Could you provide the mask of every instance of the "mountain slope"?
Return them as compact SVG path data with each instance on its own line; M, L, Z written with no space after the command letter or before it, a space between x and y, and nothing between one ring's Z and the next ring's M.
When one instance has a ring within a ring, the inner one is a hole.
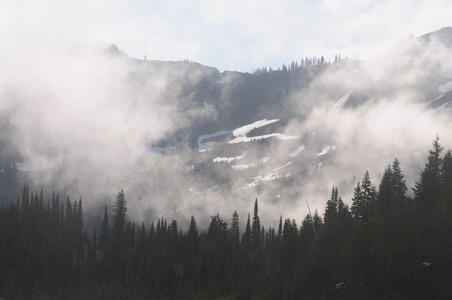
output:
M250 201L258 196L267 209L262 211L263 218L286 211L286 215L304 214L306 200L319 210L323 209L332 185L339 186L345 199L351 193L355 184L368 169L375 185L384 167L398 156L410 185L417 177L427 145L437 133L444 138L450 136L450 113L452 97L451 28L402 41L387 54L365 61L344 59L329 64L315 59L295 63L276 71L261 71L254 73L224 72L192 62L168 62L131 59L114 46L92 57L76 57L75 63L67 68L75 74L63 73L69 79L61 83L64 88L56 89L57 84L50 79L32 94L23 94L18 90L8 94L18 105L2 112L10 120L3 125L1 161L4 170L12 170L16 175L16 188L25 181L76 195L95 195L86 201L87 206L101 206L123 188L130 198L130 212L137 219L151 218L177 211L177 218L187 219L195 211L205 213L206 217L217 212L228 214L232 202L234 209L244 212ZM23 108L34 99L50 99L45 109L40 109L40 101L33 102L33 110ZM20 187L6 191L1 201L14 200ZM12 186L1 173L0 184ZM43 166L42 162L53 162L52 158L61 158L55 163Z

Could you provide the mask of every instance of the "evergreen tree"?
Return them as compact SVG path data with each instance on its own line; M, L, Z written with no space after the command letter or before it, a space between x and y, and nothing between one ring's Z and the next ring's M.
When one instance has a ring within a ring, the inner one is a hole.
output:
M299 248L298 229L295 220L286 219L284 223L282 238L281 251L281 270L285 277L286 276L286 280L290 280L292 278L294 270L296 265Z
M219 217L219 214L216 215L211 217L211 221L209 227L207 231L207 238L214 241L217 245L225 243L226 240L228 235L227 224L226 222Z
M282 237L282 229L283 231L282 215L280 215L278 230L277 237L278 241L280 241Z
M117 194L116 198L115 203L114 201L112 212L113 210L112 225L112 232L115 238L120 240L124 238L125 233L126 221L126 210L127 212L126 204L126 200L123 191L121 190L122 191Z
M251 243L251 227L250 218L250 214L248 214L248 216L245 230L244 234L242 238L242 246L246 249L250 247Z
M405 200L407 189L405 177L402 172L400 168L400 165L398 159L396 158L393 163L392 166L392 177L393 175L395 194L395 198L396 206L398 206L402 205Z
M406 193L407 189L406 184L403 173L401 171L399 163L396 158L393 165L386 168L383 174L382 179L379 186L379 192L377 198L377 209L379 213L383 213L403 206L405 201Z
M110 231L108 214L107 210L107 206L105 206L104 214L103 217L101 225L101 229L100 233L99 242L102 249L105 250L106 245L107 246L109 239Z
M388 166L383 173L381 181L379 187L379 191L377 199L377 209L379 213L384 213L389 210L390 210L395 191L394 181L393 178L394 178L392 170L390 166Z
M231 227L229 231L229 233L231 240L232 245L234 245L234 247L238 247L240 240L239 220L239 217L237 211L233 211L235 212L232 215L231 223Z
M353 214L356 219L360 220L367 221L375 214L376 208L376 193L375 188L371 185L370 176L367 170L362 180L361 185L358 183L354 191L354 195L352 199L353 204L351 208Z
M261 242L261 230L260 221L258 213L258 202L256 198L254 205L254 211L252 220L251 231L251 242L253 246L253 247L257 247Z
M440 193L441 180L442 162L441 154L443 147L439 143L439 136L433 142L433 149L429 150L428 160L424 168L421 172L419 180L415 183L415 187L413 190L415 195L414 199L417 205L418 211L423 213L430 212L433 208L434 200L437 199Z
M338 210L337 212L338 206L338 191L337 187L333 187L332 192L331 198L327 201L327 205L326 207L324 216L325 224L330 222L330 221L334 222L333 220L337 219Z

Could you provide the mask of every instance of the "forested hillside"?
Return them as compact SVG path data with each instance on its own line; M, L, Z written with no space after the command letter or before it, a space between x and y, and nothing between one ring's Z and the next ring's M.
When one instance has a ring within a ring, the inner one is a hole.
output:
M284 299L428 299L444 299L451 295L452 265L450 251L452 244L452 157L450 149L446 154L436 138L414 189L414 197L408 197L404 176L397 158L385 169L378 188L373 185L367 171L356 187L349 207L341 197L337 187L333 187L322 218L317 212L294 221L280 216L278 228L267 227L260 222L258 200L250 201L251 212L246 220L240 220L235 210L231 217L216 215L212 216L208 228L199 228L193 215L187 230L180 230L177 221L163 218L152 221L151 226L136 224L127 217L127 202L125 192L119 192L111 207L105 207L102 221L90 235L83 223L83 200L62 199L57 192L49 199L44 199L43 191L33 193L27 184L17 202L0 208L0 296L9 299Z

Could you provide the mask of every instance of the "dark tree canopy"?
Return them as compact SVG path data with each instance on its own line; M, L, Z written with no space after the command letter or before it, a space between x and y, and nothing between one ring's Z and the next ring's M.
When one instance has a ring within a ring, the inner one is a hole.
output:
M32 192L25 183L20 199L0 208L0 297L11 299L305 299L448 299L452 293L451 249L452 244L452 154L449 150L441 157L442 148L436 140L416 185L414 198L407 197L405 180L398 159L385 168L378 190L372 185L368 171L356 186L350 209L339 195L339 186L332 187L331 196L326 202L323 220L317 212L306 215L298 229L295 219L280 217L277 233L273 227L278 221L265 228L259 219L257 198L254 202L253 216L248 215L244 233L240 236L239 213L234 211L229 225L217 214L212 216L208 228L198 228L194 216L180 224L180 220L167 221L164 217L137 225L126 217L126 200L123 191L119 192L113 203L110 215L107 207L98 212L102 219L91 232L83 224L83 204L81 199L71 202L68 196L64 202L56 192L48 199L44 199L43 192Z

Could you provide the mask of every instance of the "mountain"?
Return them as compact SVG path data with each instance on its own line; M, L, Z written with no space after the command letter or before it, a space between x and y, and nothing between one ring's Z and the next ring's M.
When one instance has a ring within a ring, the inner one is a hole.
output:
M60 84L67 89L55 90L53 79L48 80L49 89L37 90L31 97L49 100L44 110L37 105L32 111L21 109L31 96L10 90L5 96L15 100L18 106L2 111L2 134L0 140L2 171L0 178L2 203L15 200L25 180L38 189L43 185L49 194L54 189L74 196L84 196L88 207L102 206L112 200L117 191L125 189L131 214L138 220L173 214L175 218L186 220L194 213L207 217L218 212L228 215L235 209L242 212L256 196L262 203L261 215L268 220L284 212L286 216L306 214L306 200L316 209L323 210L332 186L339 186L342 195L349 195L366 170L370 172L374 185L378 182L384 167L398 157L410 185L417 177L430 142L437 134L446 140L449 136L452 104L452 28L448 27L419 37L402 40L387 53L365 61L338 57L332 62L319 58L306 58L275 70L263 68L252 73L220 72L214 68L188 61L168 62L130 58L114 45L93 56L77 56L64 73L68 79Z

